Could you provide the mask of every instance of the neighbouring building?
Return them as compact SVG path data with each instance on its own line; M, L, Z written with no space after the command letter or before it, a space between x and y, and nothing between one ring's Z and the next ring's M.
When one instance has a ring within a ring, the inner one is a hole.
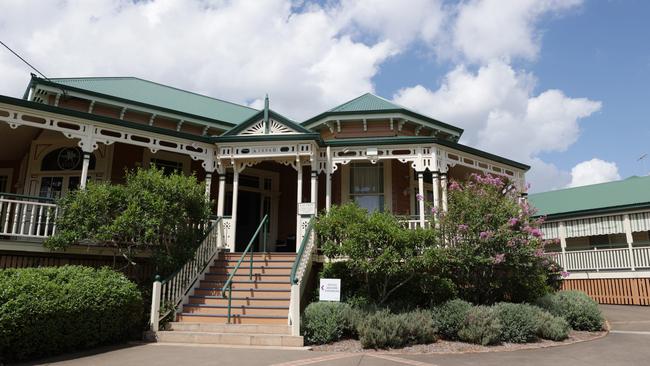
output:
M538 210L537 215L545 217L545 222L542 227L545 239L556 239L556 244L546 248L550 255L569 273L563 284L565 288L583 290L602 303L650 305L650 176L642 177L635 176L619 181L564 189L529 195L530 203Z

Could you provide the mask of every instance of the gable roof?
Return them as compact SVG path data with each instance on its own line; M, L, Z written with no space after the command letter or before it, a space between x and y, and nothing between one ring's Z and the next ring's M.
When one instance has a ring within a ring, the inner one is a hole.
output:
M92 77L70 78L54 78L47 80L36 77L32 80L40 84L62 87L68 89L117 100L127 103L143 104L158 109L174 111L204 119L221 121L231 125L236 125L256 114L258 110L234 103L214 98L135 77Z
M536 215L552 218L557 217L586 215L597 213L612 212L650 206L650 176L640 177L634 176L623 180L546 192L529 195L529 201L538 210Z
M322 119L329 116L357 114L361 115L366 114L399 113L421 120L425 122L453 132L459 137L463 133L463 129L437 120L414 111L376 95L370 93L366 93L360 96L335 107L327 111L313 117L300 124L309 128L309 125Z

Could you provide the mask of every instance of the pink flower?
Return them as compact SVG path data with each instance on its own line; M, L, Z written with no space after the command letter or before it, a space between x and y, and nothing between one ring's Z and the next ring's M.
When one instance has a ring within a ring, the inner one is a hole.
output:
M504 262L505 260L505 254L496 254L492 259L494 264L499 264Z
M459 226L458 224L458 230L461 231L466 232L468 229L468 225L464 224L460 224Z
M418 195L417 193L416 198L418 201L423 201L424 199L423 195L419 194Z
M456 191L462 190L460 184L456 181L454 180L453 182L452 180L449 186L449 190Z
M531 235L533 235L535 237L541 238L543 234L539 228L534 228L530 230Z
M492 237L493 235L493 233L489 231L482 231L481 233L480 231L479 238L482 240L486 240Z
M435 207L431 207L431 214L436 214L437 212L437 208Z
M537 257L543 257L544 255L544 250L540 248L541 249L536 249L534 255Z
M515 217L508 219L508 225L511 227L513 227L517 225L519 221L518 218L513 218Z
M570 272L564 271L562 271L561 274L562 278L566 278L570 276Z

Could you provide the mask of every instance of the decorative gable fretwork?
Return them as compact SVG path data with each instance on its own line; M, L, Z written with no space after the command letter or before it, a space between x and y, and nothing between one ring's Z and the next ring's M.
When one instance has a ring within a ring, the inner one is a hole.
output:
M289 127L282 123L274 119L269 119L268 133L266 130L265 121L261 120L239 133L239 135L244 136L250 136L270 134L297 134L298 132Z

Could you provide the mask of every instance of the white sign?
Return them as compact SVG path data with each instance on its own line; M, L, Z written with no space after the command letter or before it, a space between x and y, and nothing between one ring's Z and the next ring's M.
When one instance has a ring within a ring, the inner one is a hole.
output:
M319 299L321 301L333 301L340 302L341 280L339 279L330 279L320 278Z
M305 203L299 203L298 208L298 214L301 215L314 215L315 213L315 204L311 202L307 202Z

